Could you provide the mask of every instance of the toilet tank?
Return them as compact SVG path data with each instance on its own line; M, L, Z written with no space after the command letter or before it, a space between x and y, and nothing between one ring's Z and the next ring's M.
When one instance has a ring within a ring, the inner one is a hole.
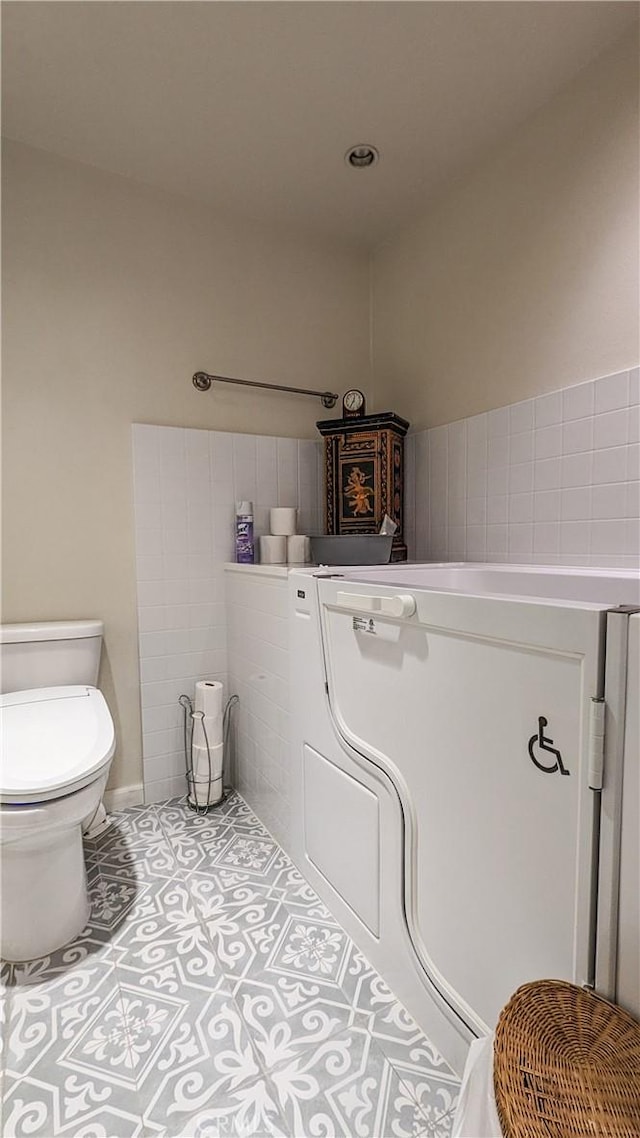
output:
M97 620L79 620L0 625L0 693L52 686L86 684L97 686L104 622Z

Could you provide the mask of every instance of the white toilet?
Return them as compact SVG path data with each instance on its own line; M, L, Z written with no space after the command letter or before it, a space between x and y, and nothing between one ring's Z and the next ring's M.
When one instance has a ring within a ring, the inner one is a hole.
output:
M0 709L2 745L0 764L0 826L1 890L0 957L9 961L30 960L52 952L73 939L88 921L89 903L82 843L82 826L99 808L115 747L114 725L103 695L96 689L104 624L94 620L5 625L0 627Z

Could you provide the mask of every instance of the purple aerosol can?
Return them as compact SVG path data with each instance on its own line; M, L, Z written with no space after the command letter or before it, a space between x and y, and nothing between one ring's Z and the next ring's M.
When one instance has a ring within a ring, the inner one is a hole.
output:
M253 564L254 559L253 512L253 503L245 500L237 502L236 507L236 563Z

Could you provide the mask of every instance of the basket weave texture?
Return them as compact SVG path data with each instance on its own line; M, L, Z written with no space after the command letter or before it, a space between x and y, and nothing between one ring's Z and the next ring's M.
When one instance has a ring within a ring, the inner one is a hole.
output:
M545 980L524 985L517 990L503 1010L496 1028L494 1050L494 1086L499 1118L505 1138L640 1138L640 1024L626 1012L591 992L562 981Z

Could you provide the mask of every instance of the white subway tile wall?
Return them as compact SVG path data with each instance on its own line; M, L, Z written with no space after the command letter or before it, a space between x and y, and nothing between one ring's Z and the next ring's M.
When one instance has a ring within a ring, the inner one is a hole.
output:
M234 717L233 784L247 800L270 831L285 848L290 848L290 791L291 781L289 745L289 657L287 609L288 595L286 576L279 577L263 576L258 572L226 570L228 641L230 688L241 697Z
M212 678L227 683L227 659L224 563L234 558L235 501L244 497L255 502L255 535L268 532L268 507L274 505L298 506L300 532L317 532L321 524L319 513L319 442L133 424L134 493L143 748L144 800L157 801L185 791L181 709L176 702L182 692L192 696L196 678Z
M420 560L466 560L594 565L635 568L640 565L639 503L640 469L640 385L638 368L582 384L409 436L406 454L407 541L410 557Z
M409 556L420 560L477 560L640 567L640 382L637 368L408 436L405 459L405 525ZM192 696L195 679L206 677L227 681L228 667L224 563L233 560L235 500L245 497L254 501L256 536L267 532L270 505L298 506L300 532L322 531L322 450L320 442L134 424L133 430L135 512L145 799L153 802L184 791L181 711L176 702L182 691ZM248 584L234 583L228 621L234 641L232 687L244 689L244 708L240 713L237 782L278 838L286 834L288 806L286 768L286 677L281 674L283 614L258 607L268 602L278 608L278 585L269 583L259 604L251 599ZM252 619L259 630L252 638L245 628Z

